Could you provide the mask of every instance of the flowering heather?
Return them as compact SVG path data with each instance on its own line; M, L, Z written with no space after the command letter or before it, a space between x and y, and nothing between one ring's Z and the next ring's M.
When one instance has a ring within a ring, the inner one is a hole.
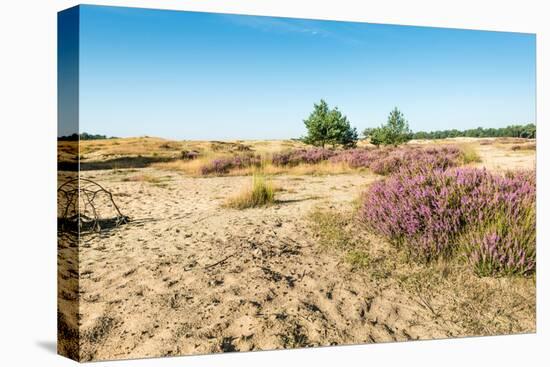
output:
M244 168L261 165L261 157L257 155L239 155L231 157L223 158L218 158L213 160L208 164L201 167L200 171L202 175L217 174L227 174L231 169L235 169Z
M452 146L448 146L424 148L418 147L405 146L397 148L359 149L353 149L342 151L330 158L331 162L344 162L348 164L353 168L369 168L375 173L383 175L389 175L405 169L412 173L420 168L433 170L436 169L446 169L450 167L458 166L461 161L462 152L458 147Z
M499 192L499 202L494 204L494 209L489 212L485 211L485 216L478 227L468 232L463 236L462 241L466 249L468 257L476 273L482 276L504 274L529 274L535 272L536 262L536 240L535 177L534 172L521 172L502 178L501 185L504 189Z
M314 148L310 149L297 149L273 154L272 159L272 163L277 166L295 166L299 164L314 164L322 162L327 160L331 157L336 154L334 151L328 149L322 148Z
M382 175L388 175L402 170L406 170L412 173L417 169L442 170L459 165L462 152L458 147L452 146L444 146L440 147L421 148L413 147L405 147L393 150L385 157L373 161L370 167L373 172Z
M314 164L328 160L333 163L346 163L352 168L369 168L375 173L384 175L388 175L399 171L405 169L413 171L418 167L433 169L445 169L451 167L458 166L461 161L462 152L458 147L450 146L446 146L430 148L425 148L404 146L397 148L381 148L375 149L359 148L337 151L322 148L302 149L291 150L286 152L276 153L272 156L272 163L277 166L295 166L299 164Z
M414 257L427 261L443 255L449 255L460 248L464 249L469 260L479 275L511 274L526 274L535 270L535 182L533 173L520 173L501 176L478 169L418 169L414 175L407 171L402 171L382 181L374 183L364 195L359 214L360 219L372 229L399 245L405 246Z
M367 168L371 166L375 161L386 158L390 153L390 149L372 149L356 148L342 151L330 158L330 161L334 163L344 163L348 164L351 168Z

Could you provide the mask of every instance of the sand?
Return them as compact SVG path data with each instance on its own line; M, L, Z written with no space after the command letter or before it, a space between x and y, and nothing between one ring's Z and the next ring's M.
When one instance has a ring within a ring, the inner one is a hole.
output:
M381 177L368 173L321 176L302 176L280 175L273 178L274 184L284 190L277 192L277 204L268 207L239 210L222 208L225 198L239 192L252 179L243 176L198 178L152 168L128 170L83 171L81 177L93 179L110 190L123 213L131 218L130 223L108 231L83 235L79 248L80 263L79 304L81 360L97 360L195 354L428 339L472 335L472 329L454 320L452 314L438 316L412 293L404 290L395 279L368 276L344 261L340 252L320 247L312 233L309 215L314 209L347 210L369 184ZM510 332L534 332L534 281L526 309L514 316L522 320ZM522 152L505 152L493 166L486 150L498 148L483 145L484 164L500 168L509 154L526 157L519 166L526 168L534 166L534 158ZM452 295L442 295L442 310L448 300L448 306L453 304ZM69 276L69 268L61 258L60 274ZM65 260L75 248L65 247L59 252ZM373 243L385 250L389 244L373 237ZM518 168L517 160L512 159L513 168ZM59 298L70 297L67 292Z

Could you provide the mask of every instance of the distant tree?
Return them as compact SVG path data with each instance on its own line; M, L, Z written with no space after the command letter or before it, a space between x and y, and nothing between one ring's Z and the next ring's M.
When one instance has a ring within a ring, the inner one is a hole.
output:
M73 134L65 136L61 136L57 138L59 142L60 141L78 141L79 139L79 135L75 133L73 133Z
M90 134L86 132L84 132L79 134L74 133L70 135L66 136L62 136L58 137L59 142L60 141L68 141L89 140L93 140L112 139L116 139L118 138L113 136L109 137L105 136L107 135L95 134Z
M484 128L480 127L473 129L469 129L461 131L455 129L451 130L433 131L429 132L419 131L413 134L413 139L439 139L459 137L475 137L479 138L494 137L515 137L532 139L536 138L536 126L533 124L527 124L525 125L512 125L501 128Z
M365 137L369 137L371 144L378 146L379 145L392 145L396 146L408 141L412 138L412 134L409 128L408 123L397 107L390 112L387 123L378 128L374 128L366 129L363 133Z
M107 139L107 137L106 135L96 134L91 134L84 132L80 134L80 140L98 140Z
M319 104L314 104L314 109L308 118L304 122L308 132L302 140L307 144L324 147L328 144L333 146L340 145L347 147L351 147L355 146L358 139L357 129L351 127L350 123L345 115L340 112L337 107L330 109L327 103L322 98Z

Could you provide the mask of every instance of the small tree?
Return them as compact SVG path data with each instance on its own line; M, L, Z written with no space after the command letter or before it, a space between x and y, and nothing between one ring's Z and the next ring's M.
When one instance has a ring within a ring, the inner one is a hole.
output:
M365 139L371 138L373 134L374 134L377 129L378 128L367 128L363 130L362 134Z
M396 146L412 139L412 133L409 128L408 123L401 112L400 112L397 107L390 112L387 123L378 128L365 129L364 133L365 137L369 137L372 144L377 146L380 145L392 145Z
M314 110L304 122L309 133L302 139L307 144L324 147L330 143L332 146L341 145L345 147L351 147L355 146L358 139L357 130L351 126L346 116L341 113L337 107L330 109L327 103L322 98L319 104L314 104Z
M376 146L378 146L382 144L386 145L388 145L384 143L386 140L386 129L382 128L374 128L371 133L370 136L370 143Z

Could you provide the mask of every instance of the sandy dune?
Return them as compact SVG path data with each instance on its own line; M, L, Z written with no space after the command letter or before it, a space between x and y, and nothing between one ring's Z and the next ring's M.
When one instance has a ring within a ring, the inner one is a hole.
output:
M472 335L471 327L452 320L454 315L436 316L433 307L418 300L413 294L400 288L396 279L367 276L343 261L340 253L321 248L312 235L308 215L316 207L347 210L367 185L380 177L369 174L353 174L326 176L276 176L273 182L284 190L277 193L277 204L267 208L241 210L221 209L224 199L236 193L251 180L249 176L195 178L172 172L145 168L137 170L84 171L81 176L95 180L111 190L124 213L132 219L130 223L108 231L84 235L79 247L81 360L93 360L272 349L311 346L412 340ZM513 315L521 321L510 326L510 332L534 332L534 284L527 300L527 308ZM150 181L131 181L137 174L157 178ZM60 256L70 256L71 247L60 250ZM387 244L378 242L387 257ZM445 307L454 307L452 298L447 300ZM495 289L503 285L497 280L492 280ZM67 268L59 271L68 276L71 270Z
M221 210L222 199L249 181L248 177L236 177L195 179L171 176L170 189L146 184L109 182L113 191L128 194L119 198L120 204L135 221L114 231L107 238L96 234L83 240L81 252L81 283L83 330L101 329L106 339L97 344L83 342L86 359L125 358L177 354L188 354L238 350L268 349L320 345L442 337L449 335L443 328L409 327L406 319L414 317L430 319L424 309L399 308L406 301L366 283L362 276L345 270L340 257L321 250L311 238L304 215L317 204L337 206L347 205L373 177L357 176L309 177L278 177L276 182L295 193L282 193L279 197L281 203L267 209ZM92 176L101 182L111 176L107 173Z

